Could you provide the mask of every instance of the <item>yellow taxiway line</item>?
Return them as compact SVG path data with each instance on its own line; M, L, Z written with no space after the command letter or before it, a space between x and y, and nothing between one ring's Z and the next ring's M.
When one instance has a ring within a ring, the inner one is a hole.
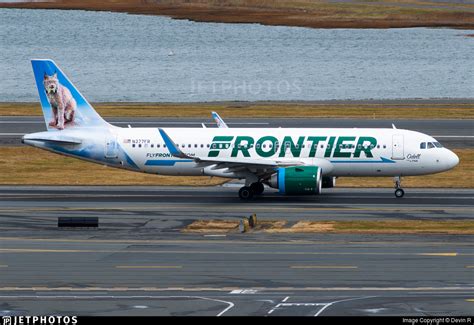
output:
M120 269L182 269L182 266L177 266L165 265L159 266L161 265L145 265L141 266L137 265L117 265L119 266L115 266L115 268Z

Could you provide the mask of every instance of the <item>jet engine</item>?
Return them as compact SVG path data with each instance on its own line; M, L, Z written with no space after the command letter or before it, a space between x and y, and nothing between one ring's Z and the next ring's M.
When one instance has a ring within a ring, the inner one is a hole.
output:
M294 167L278 168L275 174L272 175L268 183L272 188L277 188L281 194L292 195L317 195L321 193L322 183L322 173L321 168L314 166L298 166Z

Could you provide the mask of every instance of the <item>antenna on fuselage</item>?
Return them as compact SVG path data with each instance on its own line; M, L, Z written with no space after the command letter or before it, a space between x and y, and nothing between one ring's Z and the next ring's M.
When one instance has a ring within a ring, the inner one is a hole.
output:
M392 127L393 129L397 129L395 125L392 123Z

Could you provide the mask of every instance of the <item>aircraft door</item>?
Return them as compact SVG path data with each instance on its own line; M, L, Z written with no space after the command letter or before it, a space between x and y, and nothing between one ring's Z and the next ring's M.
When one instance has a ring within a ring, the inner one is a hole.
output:
M402 135L393 135L392 140L392 157L390 158L397 160L403 160L404 158L404 136Z
M106 138L105 149L105 158L112 159L117 158L118 156L118 151L117 140L116 136L112 135Z

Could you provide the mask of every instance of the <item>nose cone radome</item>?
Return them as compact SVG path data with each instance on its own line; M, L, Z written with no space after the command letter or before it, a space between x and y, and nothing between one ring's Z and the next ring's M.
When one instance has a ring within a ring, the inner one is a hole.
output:
M448 151L448 152L445 159L446 159L447 168L450 169L451 169L458 165L459 163L459 157L453 152L449 150Z

